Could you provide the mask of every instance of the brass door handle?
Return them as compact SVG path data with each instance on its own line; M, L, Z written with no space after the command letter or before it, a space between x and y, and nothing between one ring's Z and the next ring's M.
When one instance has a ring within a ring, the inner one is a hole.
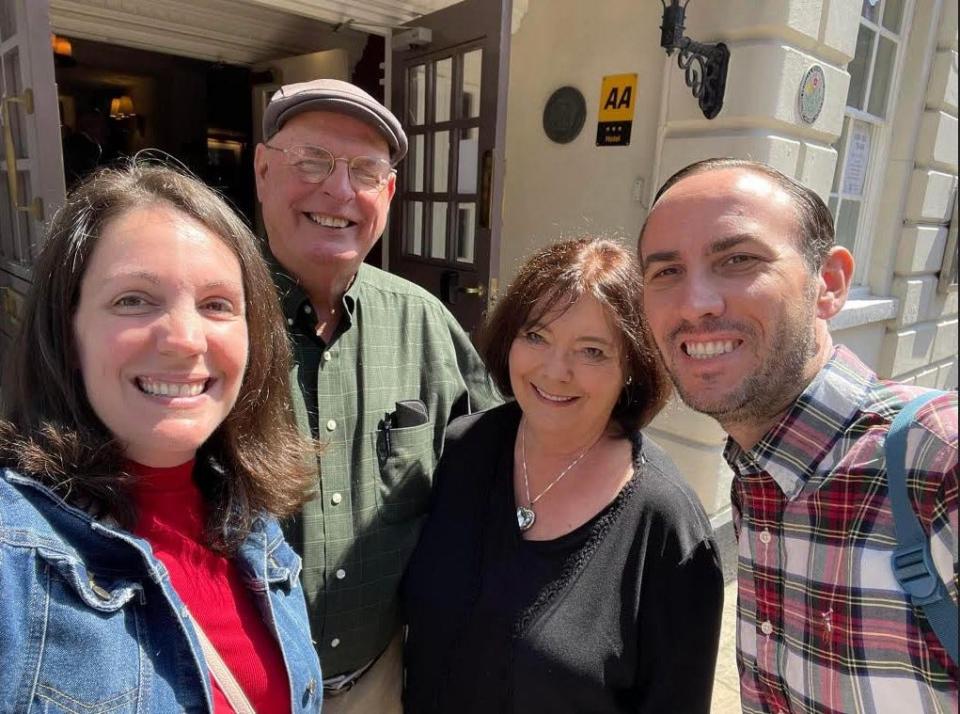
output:
M20 205L19 188L17 177L16 158L16 150L10 120L10 103L17 103L22 104L26 114L33 114L34 110L33 94L31 88L26 88L21 95L3 96L0 102L0 113L2 113L3 131L3 139L5 147L5 159L7 175L9 197L13 208L17 211L27 212L38 221L43 221L44 212L42 198L37 197L27 205Z
M479 298L483 298L486 293L486 287L482 284L478 284L477 286L471 287L459 287L458 291L463 294L475 296Z

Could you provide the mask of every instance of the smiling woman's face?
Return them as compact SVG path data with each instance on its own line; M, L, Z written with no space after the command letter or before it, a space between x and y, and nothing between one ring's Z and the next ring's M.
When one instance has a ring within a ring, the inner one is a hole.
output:
M241 264L228 246L205 226L170 206L159 204L128 211L107 224L95 248L81 284L80 297L73 322L84 387L93 411L124 447L128 458L149 466L174 466L189 460L229 414L238 396L248 356L248 339Z
M509 354L509 368L511 388L531 430L558 437L570 438L572 443L578 443L584 436L599 434L608 424L614 407L623 387L624 375L619 339L601 305L594 297L586 295L559 316L548 314L542 323L524 327L514 341Z

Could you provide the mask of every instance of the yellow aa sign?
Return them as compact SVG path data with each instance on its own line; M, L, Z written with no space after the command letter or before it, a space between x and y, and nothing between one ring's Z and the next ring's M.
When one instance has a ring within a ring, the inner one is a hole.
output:
M598 120L602 122L610 122L631 121L634 116L637 80L637 73L604 76L602 84Z
M629 144L636 101L637 73L603 76L598 116L597 146L624 146Z

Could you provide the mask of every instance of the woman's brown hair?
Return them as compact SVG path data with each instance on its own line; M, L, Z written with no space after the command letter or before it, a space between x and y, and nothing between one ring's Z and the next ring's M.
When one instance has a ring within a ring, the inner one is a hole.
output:
M479 337L480 352L496 385L504 396L513 396L509 374L509 353L514 340L522 330L548 319L554 319L572 306L584 295L591 295L600 303L620 339L625 384L610 416L627 435L646 425L661 408L669 395L669 385L642 313L642 275L634 255L618 242L604 238L581 238L557 243L542 249L527 261L482 328Z
M18 337L12 347L3 376L3 423L0 429L0 462L36 478L66 498L131 527L135 518L122 448L93 411L86 394L79 367L73 321L86 268L106 225L131 210L158 204L170 206L204 225L221 239L237 257L242 272L249 340L248 361L236 404L228 416L198 452L197 481L209 504L207 531L210 544L220 550L232 552L249 533L254 519L263 512L281 516L292 514L306 497L313 445L299 435L289 403L290 351L273 283L256 238L219 195L196 178L156 162L134 161L99 171L77 185L53 219L35 265L33 287L25 303Z

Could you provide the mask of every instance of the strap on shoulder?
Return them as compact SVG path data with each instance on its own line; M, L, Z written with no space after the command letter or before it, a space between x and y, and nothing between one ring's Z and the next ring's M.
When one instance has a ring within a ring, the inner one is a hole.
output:
M906 478L906 452L908 432L918 410L929 401L943 393L938 391L929 391L915 398L906 404L893 421L885 441L885 455L888 484L897 539L897 546L892 556L894 574L901 587L909 594L912 604L923 612L939 640L954 663L958 663L958 608L951 598L933 563L928 537L923 530L909 500Z
M204 656L209 669L231 707L238 714L256 714L255 710L239 683L215 647L192 614L189 618L197 635Z

